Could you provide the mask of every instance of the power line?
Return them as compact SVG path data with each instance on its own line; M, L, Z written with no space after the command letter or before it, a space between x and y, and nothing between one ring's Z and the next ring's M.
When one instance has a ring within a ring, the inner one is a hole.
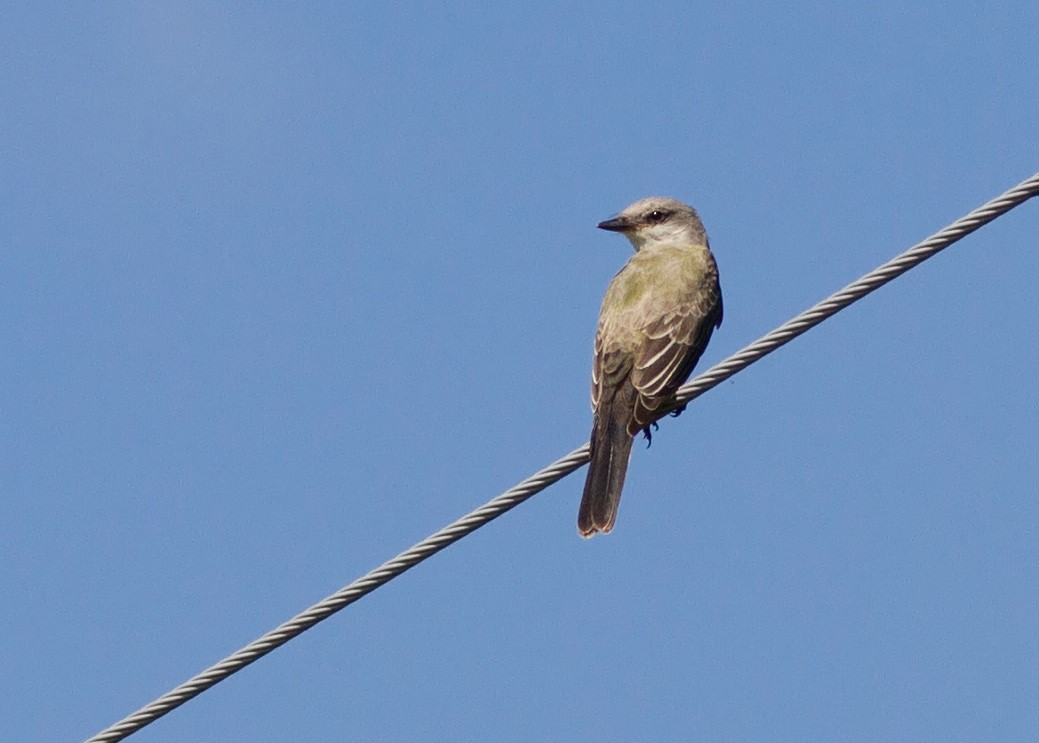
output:
M877 289L895 279L960 239L968 235L1039 193L1039 172L983 205L816 304L695 378L677 392L677 405L685 404L790 341Z
M123 739L299 635L306 630L531 497L587 463L590 452L587 443L510 489L383 564L132 714L89 739L86 743L108 743ZM1039 172L803 312L695 378L677 392L677 405L687 403L798 336L957 241L1039 193Z

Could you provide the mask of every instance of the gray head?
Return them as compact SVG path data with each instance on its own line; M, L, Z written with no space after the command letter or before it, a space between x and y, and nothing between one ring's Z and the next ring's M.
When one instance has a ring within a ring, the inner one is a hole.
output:
M598 228L622 233L630 240L636 251L658 244L707 245L707 234L694 208L668 197L648 197L635 202L627 207L615 217L598 224Z

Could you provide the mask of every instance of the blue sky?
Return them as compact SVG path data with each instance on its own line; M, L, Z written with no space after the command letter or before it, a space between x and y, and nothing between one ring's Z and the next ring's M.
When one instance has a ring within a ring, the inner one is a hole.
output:
M0 27L2 198L0 234L0 645L0 726L9 740L78 740L95 733L587 440L591 341L603 289L631 252L626 242L593 226L642 195L670 194L699 208L720 266L726 315L699 368L706 368L903 249L1039 170L1039 92L1034 70L1039 11L1034 3L877 3L848 9L813 3L479 4L265 4L173 2L10 6ZM1039 719L1039 393L1036 386L1039 203L1028 203L697 400L680 419L664 421L650 451L637 443L615 532L586 542L575 531L583 470L138 733L133 740L962 740L1031 738Z

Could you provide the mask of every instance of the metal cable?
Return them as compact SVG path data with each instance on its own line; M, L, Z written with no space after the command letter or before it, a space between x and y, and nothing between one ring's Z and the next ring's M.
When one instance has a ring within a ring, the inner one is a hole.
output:
M1039 193L1039 172L1013 188L983 205L803 312L695 378L677 392L677 405L685 404L840 311L971 233Z
M422 561L464 537L587 463L590 451L587 443L510 489L383 564L127 717L89 739L86 743L108 743L123 739L282 645ZM967 235L1039 193L1039 172L1030 178L980 207L787 322L698 376L678 390L677 404L685 404L801 334Z

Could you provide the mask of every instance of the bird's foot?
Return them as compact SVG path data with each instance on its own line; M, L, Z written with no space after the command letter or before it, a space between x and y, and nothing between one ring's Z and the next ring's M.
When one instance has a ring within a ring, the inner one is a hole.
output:
M687 404L683 404L678 407L670 412L669 415L672 417L677 417L685 411Z
M647 448L650 448L652 441L652 430L658 430L659 426L657 422L653 422L643 428L642 432L644 436L647 441Z

